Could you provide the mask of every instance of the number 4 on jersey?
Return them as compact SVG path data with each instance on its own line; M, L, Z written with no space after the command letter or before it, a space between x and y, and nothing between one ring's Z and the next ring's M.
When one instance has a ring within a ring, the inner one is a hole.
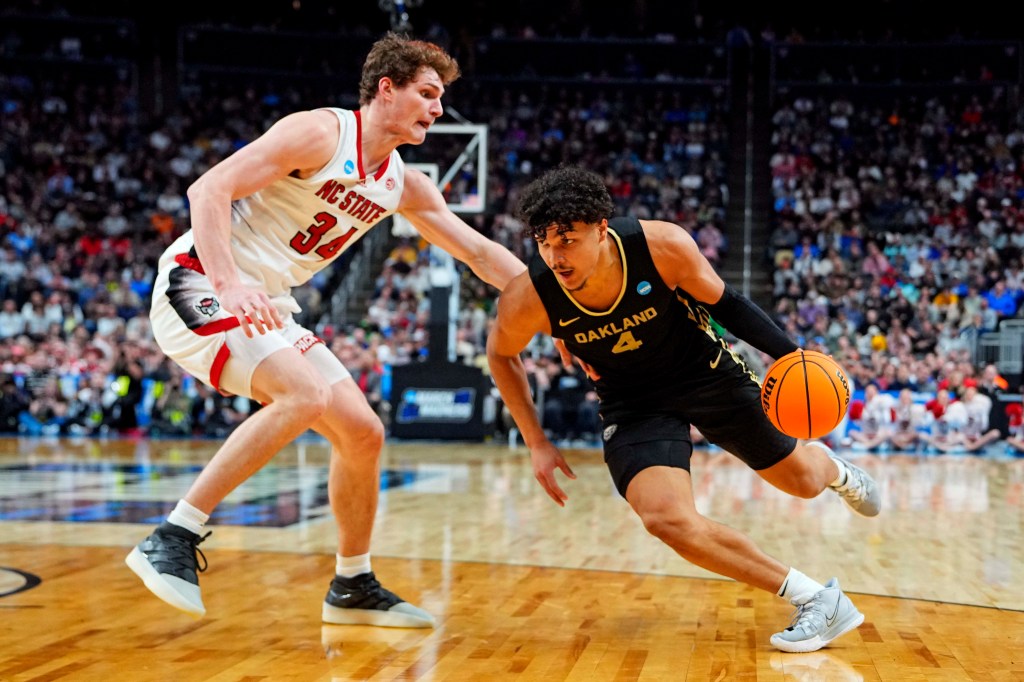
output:
M628 351L636 350L642 345L642 341L635 339L631 331L626 331L621 334L619 339L612 349L613 353L617 354Z

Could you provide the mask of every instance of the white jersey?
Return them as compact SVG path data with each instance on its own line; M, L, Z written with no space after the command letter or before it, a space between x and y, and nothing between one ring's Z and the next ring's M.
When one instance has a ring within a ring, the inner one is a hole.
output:
M893 397L886 393L878 393L865 404L861 417L861 429L866 434L874 434L883 428L887 428L893 423L892 411L895 401Z
M913 433L926 423L927 415L926 411L923 405L914 403L908 404L897 402L893 407L893 411L895 415L894 424L896 433L907 434Z
M962 432L968 421L968 415L967 410L962 402L957 401L949 404L942 416L937 422L940 426L939 431L943 434L947 434L953 432Z
M989 416L991 411L992 403L991 398L980 393L975 395L972 400L963 402L967 414L967 418L964 431L967 436L978 437L985 434L989 429Z
M361 154L361 125L359 111L330 108L340 121L340 135L335 153L326 166L305 180L291 176L277 180L263 189L232 203L231 249L242 283L264 290L279 308L297 313L299 307L290 294L291 289L308 281L314 274L328 265L379 222L397 210L404 189L405 165L396 149L372 176L364 176ZM193 233L189 229L168 248L162 261L184 254L195 257Z

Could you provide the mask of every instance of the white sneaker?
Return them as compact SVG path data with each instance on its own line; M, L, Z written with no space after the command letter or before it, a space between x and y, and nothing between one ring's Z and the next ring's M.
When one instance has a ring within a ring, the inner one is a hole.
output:
M864 617L841 590L837 579L833 578L826 584L824 589L816 593L806 603L798 605L790 626L784 630L773 635L770 639L771 644L782 651L790 653L805 653L815 651L825 646L833 640L863 623Z
M408 603L389 590L383 588L372 571L348 578L336 575L332 581L322 608L322 620L326 623L339 625L350 624L362 624L386 627L413 628L431 628L435 626L435 620L432 615L420 608Z
M196 618L201 618L206 612L201 596L197 575L207 569L206 557L198 547L211 533L201 536L164 520L154 532L133 549L125 559L126 564L143 580L145 586L162 600ZM199 566L198 557L202 557L203 565Z
M877 484L873 478L864 470L845 459L841 458L825 444L816 441L808 444L822 448L830 458L834 460L841 471L847 470L847 478L844 484L837 486L830 486L848 505L853 511L862 516L869 517L877 516L881 509L881 495Z

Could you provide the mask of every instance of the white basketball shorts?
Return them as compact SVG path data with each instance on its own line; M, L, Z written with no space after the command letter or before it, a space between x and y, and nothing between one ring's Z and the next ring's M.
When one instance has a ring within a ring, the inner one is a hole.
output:
M210 283L197 259L187 254L164 254L154 285L150 318L154 336L162 351L193 377L222 392L252 398L251 380L256 367L271 354L283 348L294 347L303 354L329 383L333 384L351 376L340 361L315 334L296 323L290 312L281 311L286 326L247 338L235 317L222 309Z

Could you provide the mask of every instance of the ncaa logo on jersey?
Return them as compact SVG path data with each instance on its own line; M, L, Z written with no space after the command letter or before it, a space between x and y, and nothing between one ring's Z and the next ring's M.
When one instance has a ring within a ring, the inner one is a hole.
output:
M347 160L344 164L343 168L346 173L352 173L355 169L355 163L351 160Z
M210 318L220 310L220 304L214 297L204 297L197 302L194 307L198 312Z
M385 183L385 188L389 191L395 190L396 182L394 178L388 178Z
M617 430L617 425L613 424L606 427L603 432L603 440L606 442L610 440Z
M645 296L649 294L652 290L652 285L647 281L641 281L637 286L637 292L641 295Z

